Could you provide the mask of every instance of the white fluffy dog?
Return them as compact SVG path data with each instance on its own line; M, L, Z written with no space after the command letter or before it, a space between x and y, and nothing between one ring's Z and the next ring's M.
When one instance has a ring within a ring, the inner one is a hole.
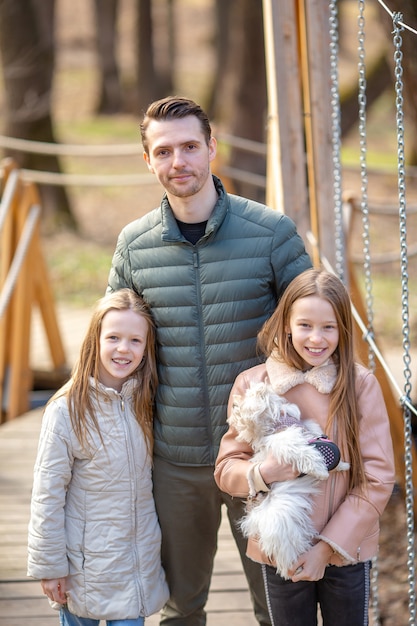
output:
M240 523L244 536L258 537L262 551L276 563L278 573L285 578L289 578L288 571L300 555L311 547L313 538L317 535L310 518L312 510L312 495L318 492L319 481L327 479L329 475L324 457L315 446L309 444L310 439L323 435L320 427L312 421L300 421L300 412L298 407L275 393L270 386L264 383L251 384L244 397L235 396L232 413L227 421L238 431L238 440L247 442L254 450L253 462L258 463L265 459L268 453L272 452L277 460L285 464L291 464L296 472L302 475L296 479L273 483L269 492L257 495L248 474L250 491L246 512ZM336 469L345 470L349 469L349 464L340 462Z

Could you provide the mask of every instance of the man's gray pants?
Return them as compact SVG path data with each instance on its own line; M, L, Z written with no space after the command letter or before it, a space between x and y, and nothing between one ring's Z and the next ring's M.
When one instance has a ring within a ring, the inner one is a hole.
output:
M221 506L225 503L233 535L237 544L248 583L257 620L263 626L270 626L271 622L268 614L261 566L245 556L247 540L241 535L236 523L244 513L244 502L238 498L232 498L218 489L213 477L214 468L206 466L180 466L171 464L155 456L153 474L155 502L162 532L162 560L171 594L170 598L162 612L161 624L181 626L205 626L206 620L205 607L207 600L217 546L217 535L221 520Z

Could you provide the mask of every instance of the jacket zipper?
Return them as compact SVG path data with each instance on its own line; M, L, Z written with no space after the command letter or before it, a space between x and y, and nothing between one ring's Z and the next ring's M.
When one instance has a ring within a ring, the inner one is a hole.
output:
M199 322L199 331L200 341L199 341L201 357L203 362L202 372L205 398L205 407L209 407L208 381L207 380L207 366L205 354L204 329L201 315L198 316ZM199 256L198 249L195 247L193 251L193 266L195 271L196 287L198 303L198 310L202 309L201 287L199 271ZM206 408L206 421L208 426L207 431L209 439L210 449L210 461L214 464L215 460L213 457L213 440L210 415Z
M125 410L125 403L124 399L120 394L120 406L124 423L125 429L126 447L128 459L128 463L131 471L129 472L130 478L131 496L131 510L133 531L136 531L136 522L137 518L136 503L136 481L130 477L135 477L135 471L133 453L131 446L132 437L131 436L131 431L129 422L129 418ZM144 605L144 596L140 581L140 576L136 576L136 580L138 588L138 598L139 604L143 609ZM131 532L134 539L134 552L136 564L136 571L140 573L140 560L136 544L136 532Z

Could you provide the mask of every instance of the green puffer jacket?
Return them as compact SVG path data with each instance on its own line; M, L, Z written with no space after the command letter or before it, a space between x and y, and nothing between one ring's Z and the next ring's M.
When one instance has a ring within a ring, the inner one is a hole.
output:
M220 180L213 177L219 197L206 228L205 235L193 246L181 233L165 196L160 207L125 227L119 237L110 272L108 292L129 286L144 297L151 307L157 326L159 386L157 395L155 425L155 454L173 463L183 465L214 465L220 441L227 428L226 411L229 393L235 379L240 372L259 363L256 353L256 336L264 321L271 315L281 294L293 277L312 266L310 259L292 221L287 217L258 203L226 193Z

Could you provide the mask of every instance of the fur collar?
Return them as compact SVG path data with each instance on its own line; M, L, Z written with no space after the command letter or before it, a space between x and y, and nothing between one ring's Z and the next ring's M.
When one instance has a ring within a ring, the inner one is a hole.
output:
M279 361L271 355L266 362L266 367L270 382L275 392L281 395L293 387L304 383L308 383L314 386L320 393L327 394L331 392L335 384L337 373L336 367L332 360L330 359L320 366L311 368L305 372L296 368L292 367L281 361Z

